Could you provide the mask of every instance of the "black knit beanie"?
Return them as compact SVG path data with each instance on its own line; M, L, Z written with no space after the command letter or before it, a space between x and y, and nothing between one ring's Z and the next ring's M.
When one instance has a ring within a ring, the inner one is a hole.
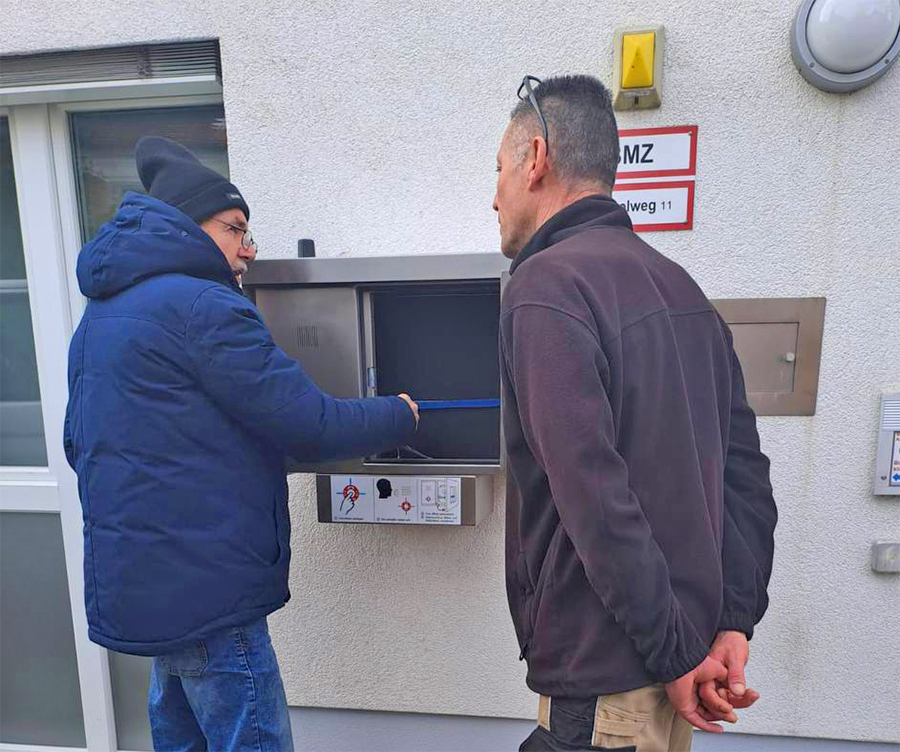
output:
M138 172L143 185L150 195L181 210L198 224L218 212L233 208L241 209L249 222L250 211L239 190L225 178L213 170L205 166L184 146L170 139L159 137L143 137L138 141L135 154Z

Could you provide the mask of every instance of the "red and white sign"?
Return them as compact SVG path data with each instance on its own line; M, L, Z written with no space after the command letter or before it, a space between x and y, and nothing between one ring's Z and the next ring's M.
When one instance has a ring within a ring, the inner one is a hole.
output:
M698 125L637 129L628 129L619 131L620 150L617 180L644 178L695 176L696 170Z
M628 129L619 131L620 153L616 184L613 189L613 197L629 214L635 231L691 230L693 226L698 125Z
M635 231L691 230L693 226L694 181L685 181L626 183L616 184L611 195L629 214Z

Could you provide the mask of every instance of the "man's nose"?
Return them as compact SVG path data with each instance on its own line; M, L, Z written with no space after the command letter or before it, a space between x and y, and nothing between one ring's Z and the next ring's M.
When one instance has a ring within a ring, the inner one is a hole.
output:
M497 195L495 194L492 205L493 209L495 212L499 212L499 209L497 199Z
M257 253L257 247L255 243L251 243L250 247L243 247L242 245L241 251L242 251L241 255L246 258L252 261L255 260Z

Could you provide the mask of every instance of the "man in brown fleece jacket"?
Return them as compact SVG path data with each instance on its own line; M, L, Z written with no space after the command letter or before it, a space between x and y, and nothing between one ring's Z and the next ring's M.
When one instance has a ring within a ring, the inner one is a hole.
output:
M540 695L538 725L521 750L584 749L689 750L693 728L722 732L712 721L736 721L734 709L751 705L759 695L746 687L744 671L753 630L765 611L777 515L768 472L730 332L698 286L682 268L654 250L634 233L627 213L611 197L619 155L618 133L608 91L594 77L566 76L541 82L526 76L499 151L495 205L500 225L502 253L513 260L501 310L500 339L507 469L506 571L508 599L531 689Z

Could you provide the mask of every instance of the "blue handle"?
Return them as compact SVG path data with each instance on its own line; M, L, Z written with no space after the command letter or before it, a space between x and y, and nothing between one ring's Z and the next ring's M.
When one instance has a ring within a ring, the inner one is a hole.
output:
M417 403L420 411L431 410L462 409L479 409L496 408L500 407L500 399L475 399L473 400L424 400Z

